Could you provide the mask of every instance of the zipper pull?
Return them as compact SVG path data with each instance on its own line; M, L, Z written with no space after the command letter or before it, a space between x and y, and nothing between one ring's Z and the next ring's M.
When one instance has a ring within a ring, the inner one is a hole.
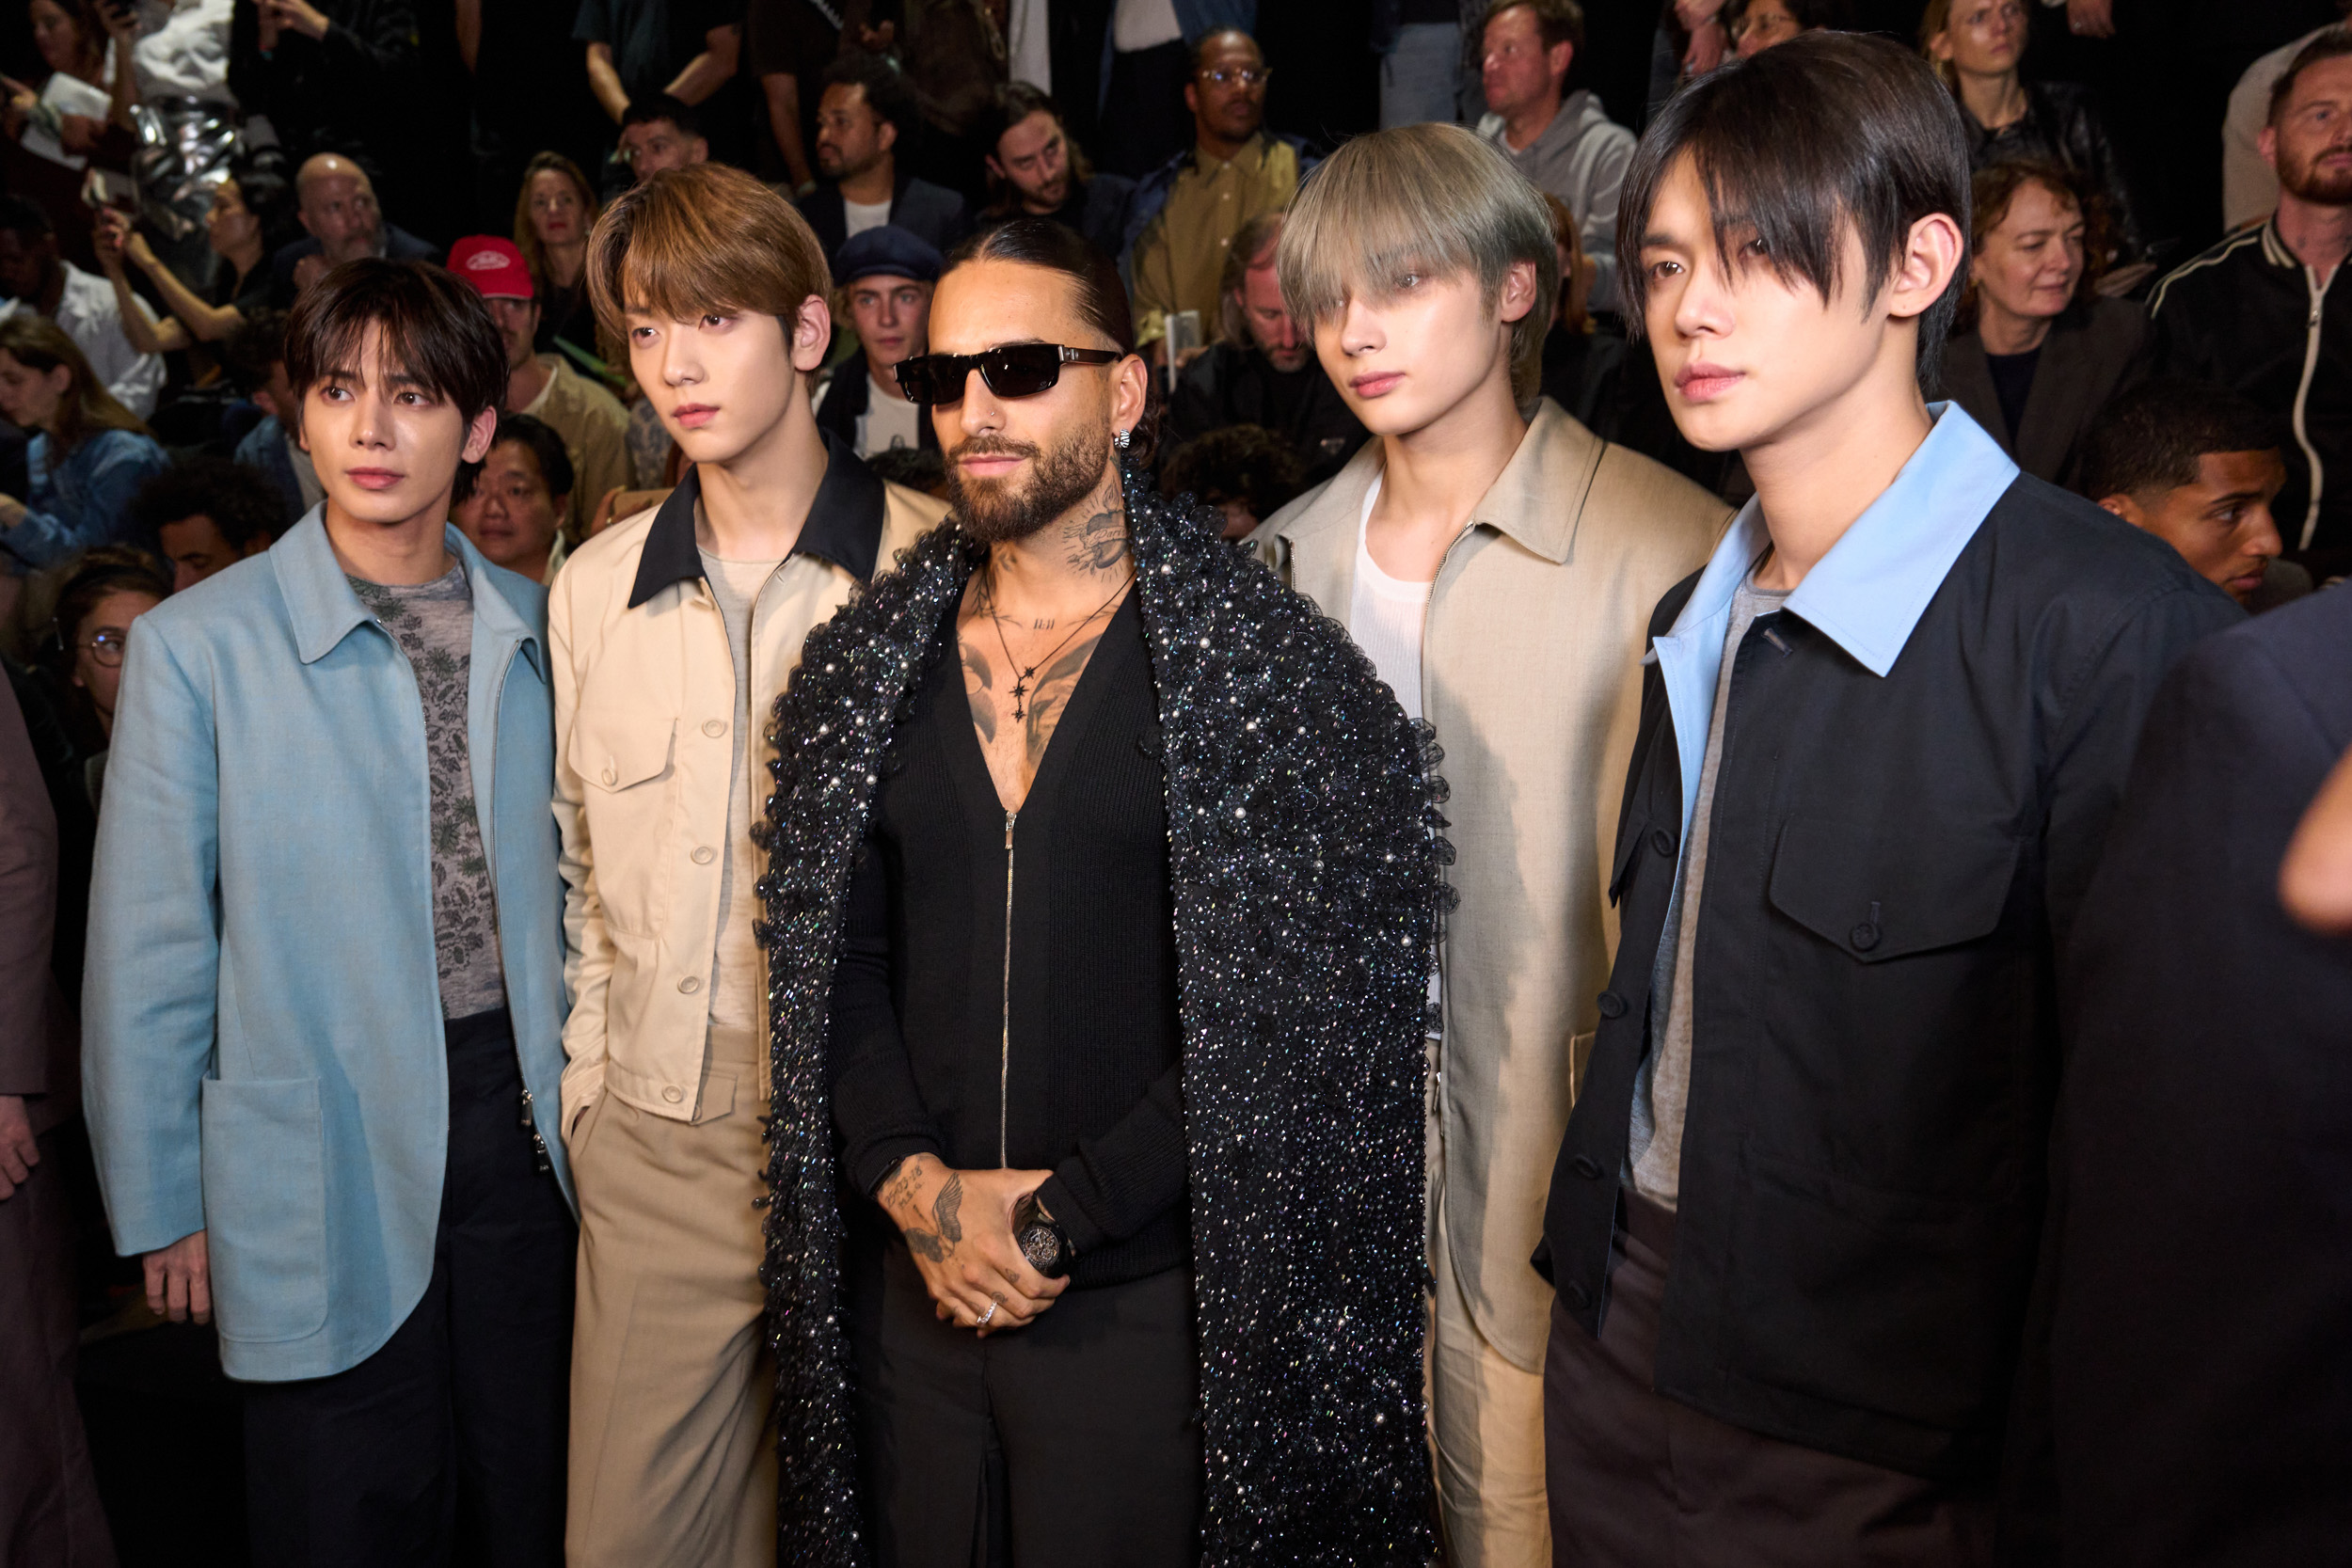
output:
M1013 848L1017 813L1008 810L1005 814L1005 845L1009 851Z
M526 1132L535 1132L533 1110L533 1097L527 1086L521 1090L520 1102L519 1127Z

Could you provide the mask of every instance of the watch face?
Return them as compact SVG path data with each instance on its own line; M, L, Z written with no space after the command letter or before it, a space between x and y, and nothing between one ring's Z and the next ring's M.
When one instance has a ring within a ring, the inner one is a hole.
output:
M1057 1277L1063 1270L1063 1247L1061 1238L1055 1228L1042 1223L1036 1223L1022 1230L1018 1239L1024 1257L1030 1266L1048 1277Z

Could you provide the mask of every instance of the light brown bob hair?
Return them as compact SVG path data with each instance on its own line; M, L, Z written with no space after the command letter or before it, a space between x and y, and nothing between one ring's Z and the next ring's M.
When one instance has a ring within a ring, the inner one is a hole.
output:
M1401 273L1475 277L1488 310L1495 309L1509 268L1525 261L1535 269L1536 294L1528 312L1510 328L1513 391L1523 411L1532 407L1539 390L1542 343L1551 321L1560 280L1549 214L1539 192L1494 147L1460 125L1424 123L1362 135L1344 144L1304 182L1290 209L1277 250L1277 268L1289 310L1308 332L1354 294L1384 298Z
M790 203L743 170L708 163L660 173L614 199L600 214L590 235L585 274L599 327L614 343L627 344L626 315L631 309L672 320L690 320L707 312L773 315L789 325L809 298L828 299L833 285L823 250L806 222Z

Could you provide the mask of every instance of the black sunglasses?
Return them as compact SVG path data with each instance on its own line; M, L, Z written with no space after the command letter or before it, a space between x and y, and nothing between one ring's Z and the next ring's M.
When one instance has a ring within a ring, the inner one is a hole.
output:
M913 403L931 406L952 406L961 401L969 373L977 370L990 391L998 397L1018 398L1037 395L1057 386L1063 364L1109 365L1126 357L1124 351L1084 349L1051 343L1022 343L997 347L974 356L925 355L903 358L895 369L899 388Z

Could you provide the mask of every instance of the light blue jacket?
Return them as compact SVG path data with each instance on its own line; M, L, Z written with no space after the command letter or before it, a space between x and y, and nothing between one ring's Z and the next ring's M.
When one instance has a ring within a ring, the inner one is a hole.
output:
M318 1377L348 1369L382 1346L421 1299L431 1273L449 1127L446 1053L436 961L426 745L421 700L406 657L351 591L315 508L273 548L167 600L134 626L125 660L96 856L84 1004L86 1111L118 1249L145 1253L205 1228L225 1370L262 1382ZM562 891L552 815L553 731L543 588L487 562L451 527L474 598L468 738L518 1055L539 1130L569 1197L558 1117L564 1002Z

